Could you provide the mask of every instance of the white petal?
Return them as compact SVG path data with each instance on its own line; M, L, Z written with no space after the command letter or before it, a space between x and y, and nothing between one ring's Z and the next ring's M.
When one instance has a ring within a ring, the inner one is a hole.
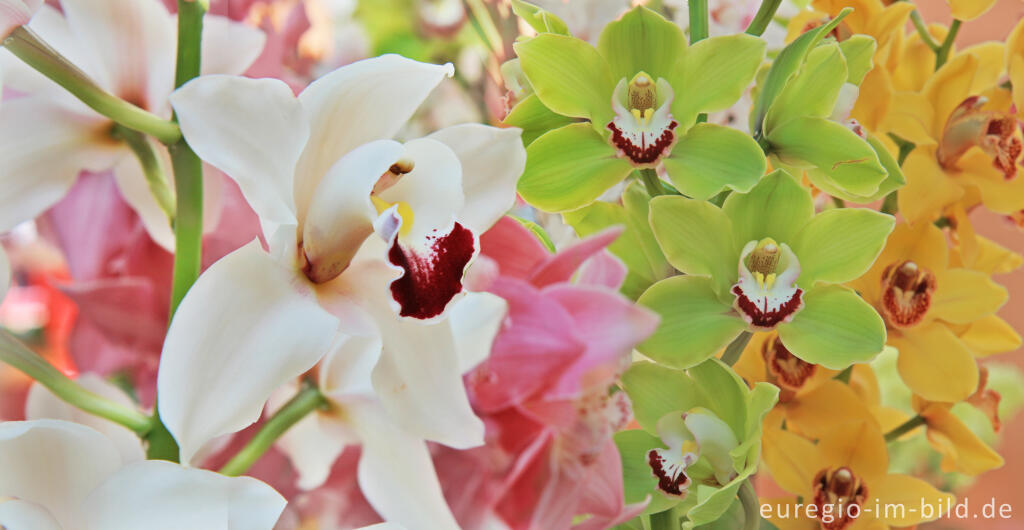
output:
M251 477L227 477L211 471L189 468L165 461L142 461L126 466L99 487L86 499L83 519L85 528L108 530L179 530L189 528L209 530L272 530L287 501L271 487Z
M286 84L276 79L251 79L228 76L213 75L197 78L171 94L171 102L177 114L183 134L194 151L204 160L236 180L243 194L260 218L268 241L279 226L297 223L292 198L292 181L296 163L308 137L308 122L303 109Z
M71 187L82 168L97 171L109 168L117 157L128 153L107 138L103 138L109 124L101 119L78 115L43 98L29 96L5 101L0 105L0 183L0 232L7 231L22 222L34 218L61 199Z
M39 8L43 4L43 0L0 0L0 39L5 39L14 28L27 24L32 17Z
M29 390L25 406L25 415L28 420L43 419L53 419L64 420L88 426L108 437L116 447L125 463L145 459L145 453L137 435L129 429L111 421L87 413L61 400L41 384L34 383ZM122 390L96 374L86 373L76 377L76 382L82 387L113 402L133 408L138 405Z
M11 279L11 269L9 260L5 251L2 245L0 245L0 301L1 303L10 287Z
M36 420L23 422L8 422L0 424L0 491L0 497L12 497L35 503L45 508L66 529L78 528L79 514L78 509L86 495L121 467L121 459L116 449L108 438L89 427L59 420Z
M465 297L453 305L449 314L449 320L455 340L455 345L460 364L460 372L466 373L488 357L495 338L503 323L508 310L508 305L504 299L489 293L468 293Z
M12 530L62 530L60 525L44 507L29 501L15 500L4 501L0 499L0 528L6 528Z
M319 380L321 390L331 401L342 402L352 398L365 398L375 396L371 379L373 370L380 358L382 346L381 336L376 331L373 335L349 337L334 351L329 354L320 365Z
M482 234L514 205L516 197L516 184L525 167L526 153L521 140L521 130L517 128L499 128L476 124L462 124L440 130L426 137L441 141L453 150L460 160L462 167L462 183L465 205L457 217L462 224L477 234Z
M135 156L124 156L114 168L113 173L123 198L139 216L145 228L154 241L166 249L173 251L174 247L174 234L169 217L159 206L151 191L139 161ZM172 179L172 170L167 152L165 148L150 140L156 151L168 179ZM173 190L173 180L169 180L168 185L169 189Z
M304 211L312 198L317 185L327 171L341 156L358 146L373 140L392 138L442 79L453 74L453 66L422 63L396 55L384 55L343 66L311 83L298 97L309 114L312 125L309 143L300 162L295 185L295 199L299 211Z
M166 111L166 98L173 88L173 82L176 41L176 25L174 19L159 0L137 0L130 2L119 0L62 0L61 6L79 45L89 46L94 50L97 63L88 70L98 82L118 96L146 109L162 114Z
M251 25L233 21L226 17L208 14L204 17L203 26L201 62L201 75L220 74L239 75L246 71L262 53L266 40L265 32Z
M361 490L371 505L385 520L411 528L422 528L429 520L429 528L438 530L459 528L445 500L428 450L424 441L411 436L389 421L386 414L374 404L345 408L363 443L358 469L358 479Z
M59 85L19 59L4 48L0 52L0 68L3 72L5 85L21 93L47 97L52 100L59 101L64 105L89 114L94 112ZM87 46L82 46L72 32L63 14L53 7L43 4L28 26L41 39L74 64L82 68L88 73L89 66L96 62L92 58L92 50Z
M348 444L358 443L358 438L339 418L330 413L317 411L304 417L285 432L277 441L276 447L287 456L298 474L297 487L306 490L312 490L324 484L331 472L333 464Z
M215 437L240 430L258 419L265 402L275 389L311 368L328 350L337 331L338 321L318 305L309 284L295 270L283 267L261 249L257 240L216 261L198 280L185 297L172 322L164 345L158 377L159 406L162 419L180 445L182 462L189 462L202 445Z
M447 231L465 204L461 184L462 174L460 162L453 151L444 144L436 140L422 138L408 142L404 145L406 152L404 156L414 162L414 169L409 173L404 175L393 185L378 194L381 199L389 203L406 202L413 212L412 227L408 235L402 237L408 241L422 241L433 231Z
M378 214L370 198L375 185L389 168L405 154L405 148L397 142L390 140L378 140L360 146L348 153L333 165L318 186L308 211L299 213L303 236L302 247L310 266L310 277L319 282L335 278L346 268L366 238L373 233L373 223Z

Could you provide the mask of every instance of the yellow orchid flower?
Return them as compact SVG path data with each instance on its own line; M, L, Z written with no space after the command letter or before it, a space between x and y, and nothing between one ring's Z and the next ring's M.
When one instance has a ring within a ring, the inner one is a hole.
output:
M1006 70L1009 76L1012 89L1012 98L1016 108L1018 116L1024 118L1024 19L1022 19L1011 32L1007 39L1005 54Z
M947 0L951 10L952 17L957 20L966 21L972 20L978 18L992 8L995 4L997 0Z
M882 432L873 421L851 421L834 428L814 442L793 432L775 429L764 434L763 460L776 483L797 498L762 499L762 515L781 530L877 530L908 526L938 519L955 502L952 495L938 490L923 480L905 475L888 474L888 453Z
M1008 214L1024 209L1024 178L1020 178L1019 164L1024 153L1024 140L1015 115L1010 113L1010 93L995 86L1004 72L1004 44L991 42L968 48L941 67L918 92L896 92L883 129L916 144L902 166L908 184L899 193L899 211L912 222L934 219L948 206L961 201L966 208L982 202L991 211Z
M1009 298L1006 289L992 281L989 275L981 271L949 267L949 252L943 231L928 222L911 225L897 224L872 269L849 284L881 314L886 322L889 344L899 350L898 369L901 377L914 393L932 401L957 402L969 397L978 387L978 370L974 356L992 353L1008 344L993 314ZM1015 344L1020 345L1020 339L1014 332Z

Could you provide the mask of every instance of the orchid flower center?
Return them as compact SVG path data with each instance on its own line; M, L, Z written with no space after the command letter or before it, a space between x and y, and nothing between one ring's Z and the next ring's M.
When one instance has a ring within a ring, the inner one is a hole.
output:
M396 212L403 222L399 231L399 236L406 236L411 232L414 220L414 214L410 205L404 201L390 203L380 198L379 194L398 183L402 176L411 172L415 166L414 161L407 159L401 159L391 166L387 172L382 175L374 187L370 198L379 215L391 208L397 206Z
M934 274L912 261L890 264L882 273L882 287L881 312L891 326L897 328L905 328L914 326L922 321L931 304L933 294L936 287L936 279Z
M616 116L606 126L612 133L609 141L618 151L618 155L629 160L636 168L652 168L670 151L676 140L674 129L679 125L673 118L670 109L674 94L670 84L661 77L656 81L645 72L639 72L628 82L623 78L617 85L612 97L612 105Z
M857 476L847 467L822 469L816 476L813 483L814 489L813 502L817 509L819 521L823 530L843 530L852 525L860 514L860 509L867 500L868 490L861 478ZM855 504L858 509L850 509Z
M765 238L759 241L751 241L746 245L741 253L738 266L739 280L732 288L732 292L735 296L734 307L754 330L770 330L780 323L790 321L802 307L802 289L798 288L795 283L800 273L800 266L796 256L786 244L780 244L770 238Z
M661 449L651 449L647 454L648 464L658 481L658 489L667 495L683 498L687 495L689 486L692 482L690 478L685 472L688 467L697 461L698 457L695 444L693 444L692 450L688 451L683 447L676 451Z
M780 338L776 335L763 343L761 353L766 365L766 370L773 383L780 387L787 396L780 397L780 401L786 398L791 398L793 393L799 390L817 372L817 365L806 362L792 354L783 344Z
M1021 129L1015 116L1009 113L981 110L987 99L981 96L972 96L963 101L949 116L936 154L939 164L946 169L953 169L964 154L973 147L979 147L992 161L992 165L1001 172L1007 181L1016 177L1024 146Z

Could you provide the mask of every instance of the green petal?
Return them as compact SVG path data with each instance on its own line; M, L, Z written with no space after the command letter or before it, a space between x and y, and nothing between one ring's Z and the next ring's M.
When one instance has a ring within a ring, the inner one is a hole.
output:
M876 40L871 36L859 34L851 36L839 44L846 61L848 72L847 82L854 84L859 85L868 72L873 68L873 59L876 49Z
M795 316L793 321L779 326L778 331L784 345L795 355L808 362L819 364L831 369L841 370L853 363L869 361L883 350L886 339L886 330L883 320L870 305L849 289L836 285L819 287L806 290L804 296L804 307Z
M735 235L734 246L740 248L750 241L770 237L780 242L791 242L813 216L814 208L810 192L788 173L782 170L777 170L763 178L751 191L745 194L732 193L725 201L722 209L731 221L733 231Z
M526 167L518 185L518 191L528 203L544 211L556 212L576 209L594 201L605 191L626 177L633 170L628 161L617 157L614 149L586 123L577 123L553 130L541 136L528 146Z
M748 388L746 384L732 369L716 358L711 358L700 364L689 369L688 373L698 385L707 401L702 405L711 410L731 428L738 440L743 441L746 433Z
M712 278L715 292L721 294L725 293L738 274L737 269L740 247L734 244L731 222L721 209L709 203L673 195L656 197L650 203L650 223L658 243L670 264L687 274Z
M739 446L730 453L737 470L745 469L752 465L756 465L760 457L762 423L765 416L775 405L780 391L778 387L769 383L761 382L755 384L753 388L747 395L746 435Z
M861 195L874 194L887 174L870 144L842 124L819 117L800 117L785 122L768 133L767 139L771 146L771 153L779 157L782 162L799 167L815 166L830 177L837 186L850 193Z
M766 163L762 150L752 138L739 130L712 124L698 124L689 130L674 147L670 157L663 161L670 180L683 193L697 200L705 200L726 189L744 192L752 188L765 173Z
M589 43L573 37L546 33L530 39L516 43L514 47L520 59L522 69L541 101L554 112L571 117L585 118L600 124L609 122L613 114L611 101L614 85L608 65L598 52Z
M702 40L685 50L682 57L673 69L669 81L676 93L671 112L684 130L689 127L700 112L711 112L726 109L738 100L749 86L765 57L766 43L759 38L744 34L717 36Z
M798 281L799 285L809 289L815 282L844 283L859 277L868 270L884 246L887 238L894 226L895 221L893 217L873 210L857 208L841 208L826 211L814 217L794 241L792 247L800 261L801 271Z
M552 33L564 35L570 35L568 28L565 22L558 17L542 8L521 0L512 0L512 11L530 25L533 29L539 33Z
M553 112L542 103L536 94L532 94L518 103L505 118L504 124L521 128L523 144L527 146L537 138L550 130L556 129L572 123L572 119Z
M739 487L747 480L755 469L749 469L740 474L723 487L719 488L702 484L697 485L696 490L698 501L696 505L687 512L688 520L683 523L683 529L689 529L695 526L707 524L717 520L728 511L736 498Z
M643 6L637 6L606 26L599 37L597 48L610 65L613 79L618 80L624 78L628 81L636 74L642 71L646 72L656 80L660 77L668 77L681 52L686 46L685 36L679 27L659 14Z
M650 362L642 361L633 364L622 376L622 383L632 403L635 419L643 429L652 434L657 434L656 426L659 419L670 412L681 410L687 410L704 405L708 397L700 395L701 391L694 382L685 372Z
M890 193L903 187L906 183L906 179L896 160L882 142L875 137L869 135L867 141L875 152L887 175L874 193L867 195L854 195L839 187L827 174L817 170L809 170L807 174L811 183L829 195L857 204L865 204L873 202L884 197Z
M626 503L631 504L642 502L650 495L650 503L644 513L657 513L668 509L679 503L679 499L670 498L657 492L657 480L647 462L647 454L650 449L664 447L660 439L642 430L634 429L615 433L614 440L619 451L622 464L624 495Z
M828 117L832 114L840 89L847 80L847 66L838 44L828 43L820 46L808 53L806 60L800 70L786 85L769 109L764 125L766 134L770 135L774 128L788 120L802 116Z
M776 98L803 63L808 52L813 49L824 36L838 25L852 9L845 8L827 24L820 26L802 34L780 51L759 89L758 94L751 117L751 128L755 136L760 136L763 130L764 119L768 110Z
M735 338L746 327L746 323L734 314L731 308L719 300L709 279L695 276L676 276L656 283L639 298L638 303L651 309L660 315L661 321L655 333L639 346L638 350L654 360L673 367L682 368L693 366L709 358Z

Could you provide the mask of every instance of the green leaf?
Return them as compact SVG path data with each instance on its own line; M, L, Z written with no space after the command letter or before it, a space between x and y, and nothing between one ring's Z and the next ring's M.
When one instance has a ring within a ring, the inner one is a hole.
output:
M787 164L799 167L814 166L829 176L836 185L847 192L859 195L867 195L875 193L887 174L870 144L851 130L839 123L818 117L799 117L785 122L769 132L766 137L771 146L771 153Z
M518 103L505 118L504 124L521 128L523 144L527 146L540 136L551 130L562 127L573 122L571 118L554 113L544 105L536 94L531 94Z
M808 53L806 60L799 71L786 85L769 109L764 126L768 137L775 127L791 119L803 116L829 117L832 113L841 88L847 79L847 65L837 43L826 43Z
M681 192L697 200L705 200L726 189L744 192L752 188L765 173L766 163L762 150L752 138L739 130L714 124L698 124L689 130L675 145L669 158L663 160L669 178Z
M733 244L732 223L721 209L709 203L674 195L656 197L650 201L650 224L657 240L668 261L677 269L691 275L708 277L712 279L715 292L720 294L725 293L736 278L740 247Z
M826 174L817 170L809 170L807 174L811 183L829 195L857 204L865 204L873 202L886 196L890 193L901 188L906 184L906 180L898 163L886 147L878 138L869 135L867 141L878 157L879 161L887 172L885 179L880 183L877 191L868 195L858 195L852 194L842 189Z
M822 365L829 369L841 370L853 363L869 361L883 350L886 339L886 331L884 323L878 314L870 305L849 289L836 285L808 288L803 296L804 305L791 322L782 324L778 328L779 336L788 350L805 361Z
M517 190L528 203L544 211L558 212L576 209L592 202L609 188L622 180L633 170L628 161L617 157L614 149L586 123L577 123L553 130L539 137L527 147L527 162Z
M656 283L639 298L638 303L660 314L661 320L656 332L637 348L651 359L676 368L687 368L703 362L725 346L746 327L746 323L734 314L731 307L721 302L713 289L710 279L693 276L676 276Z
M712 37L702 40L686 49L668 79L675 93L672 109L673 116L680 124L680 129L684 130L694 123L697 115L702 112L712 112L728 108L740 98L750 84L765 56L766 43L762 39L744 34Z
M859 34L851 36L839 44L846 61L848 72L847 82L857 85L860 85L866 75L873 67L873 59L876 49L876 42L874 38L868 35Z
M541 101L551 110L561 115L588 119L601 125L610 121L613 114L611 101L614 85L607 62L589 43L573 37L546 33L524 41L517 42L514 47L519 57L522 69Z
M641 430L634 429L615 433L614 440L619 451L622 464L624 493L625 500L627 504L642 502L649 496L651 501L644 513L656 513L666 510L679 503L679 499L672 499L657 492L657 480L647 462L647 454L649 450L665 446L658 437Z
M883 248L895 222L893 217L873 210L857 208L839 208L825 211L815 216L793 242L792 248L800 261L801 269L798 284L807 288L812 287L814 282L843 283L858 278L869 269Z
M852 9L844 8L839 14L828 23L813 29L801 35L780 51L772 65L764 81L760 86L751 117L751 129L756 137L761 137L763 130L764 119L770 106L802 64L809 50L813 49L824 36L838 25Z
M632 364L622 377L622 383L632 403L635 418L642 428L651 434L657 434L656 424L659 419L670 412L681 410L688 410L705 404L706 398L700 395L700 391L694 382L685 372L650 362L643 361Z
M533 29L539 33L553 33L563 35L570 35L567 25L557 16L537 6L521 0L511 0L513 12L530 25Z
M628 81L639 72L644 71L656 80L660 77L668 78L680 54L686 47L686 39L681 29L675 24L654 11L642 6L637 6L606 26L599 37L597 49L609 63L614 81L624 78Z
M731 222L734 235L734 247L740 249L751 240L760 240L768 236L780 243L790 243L813 216L814 208L810 192L788 173L782 170L777 170L763 178L752 190L745 194L732 193L724 202L722 209Z

